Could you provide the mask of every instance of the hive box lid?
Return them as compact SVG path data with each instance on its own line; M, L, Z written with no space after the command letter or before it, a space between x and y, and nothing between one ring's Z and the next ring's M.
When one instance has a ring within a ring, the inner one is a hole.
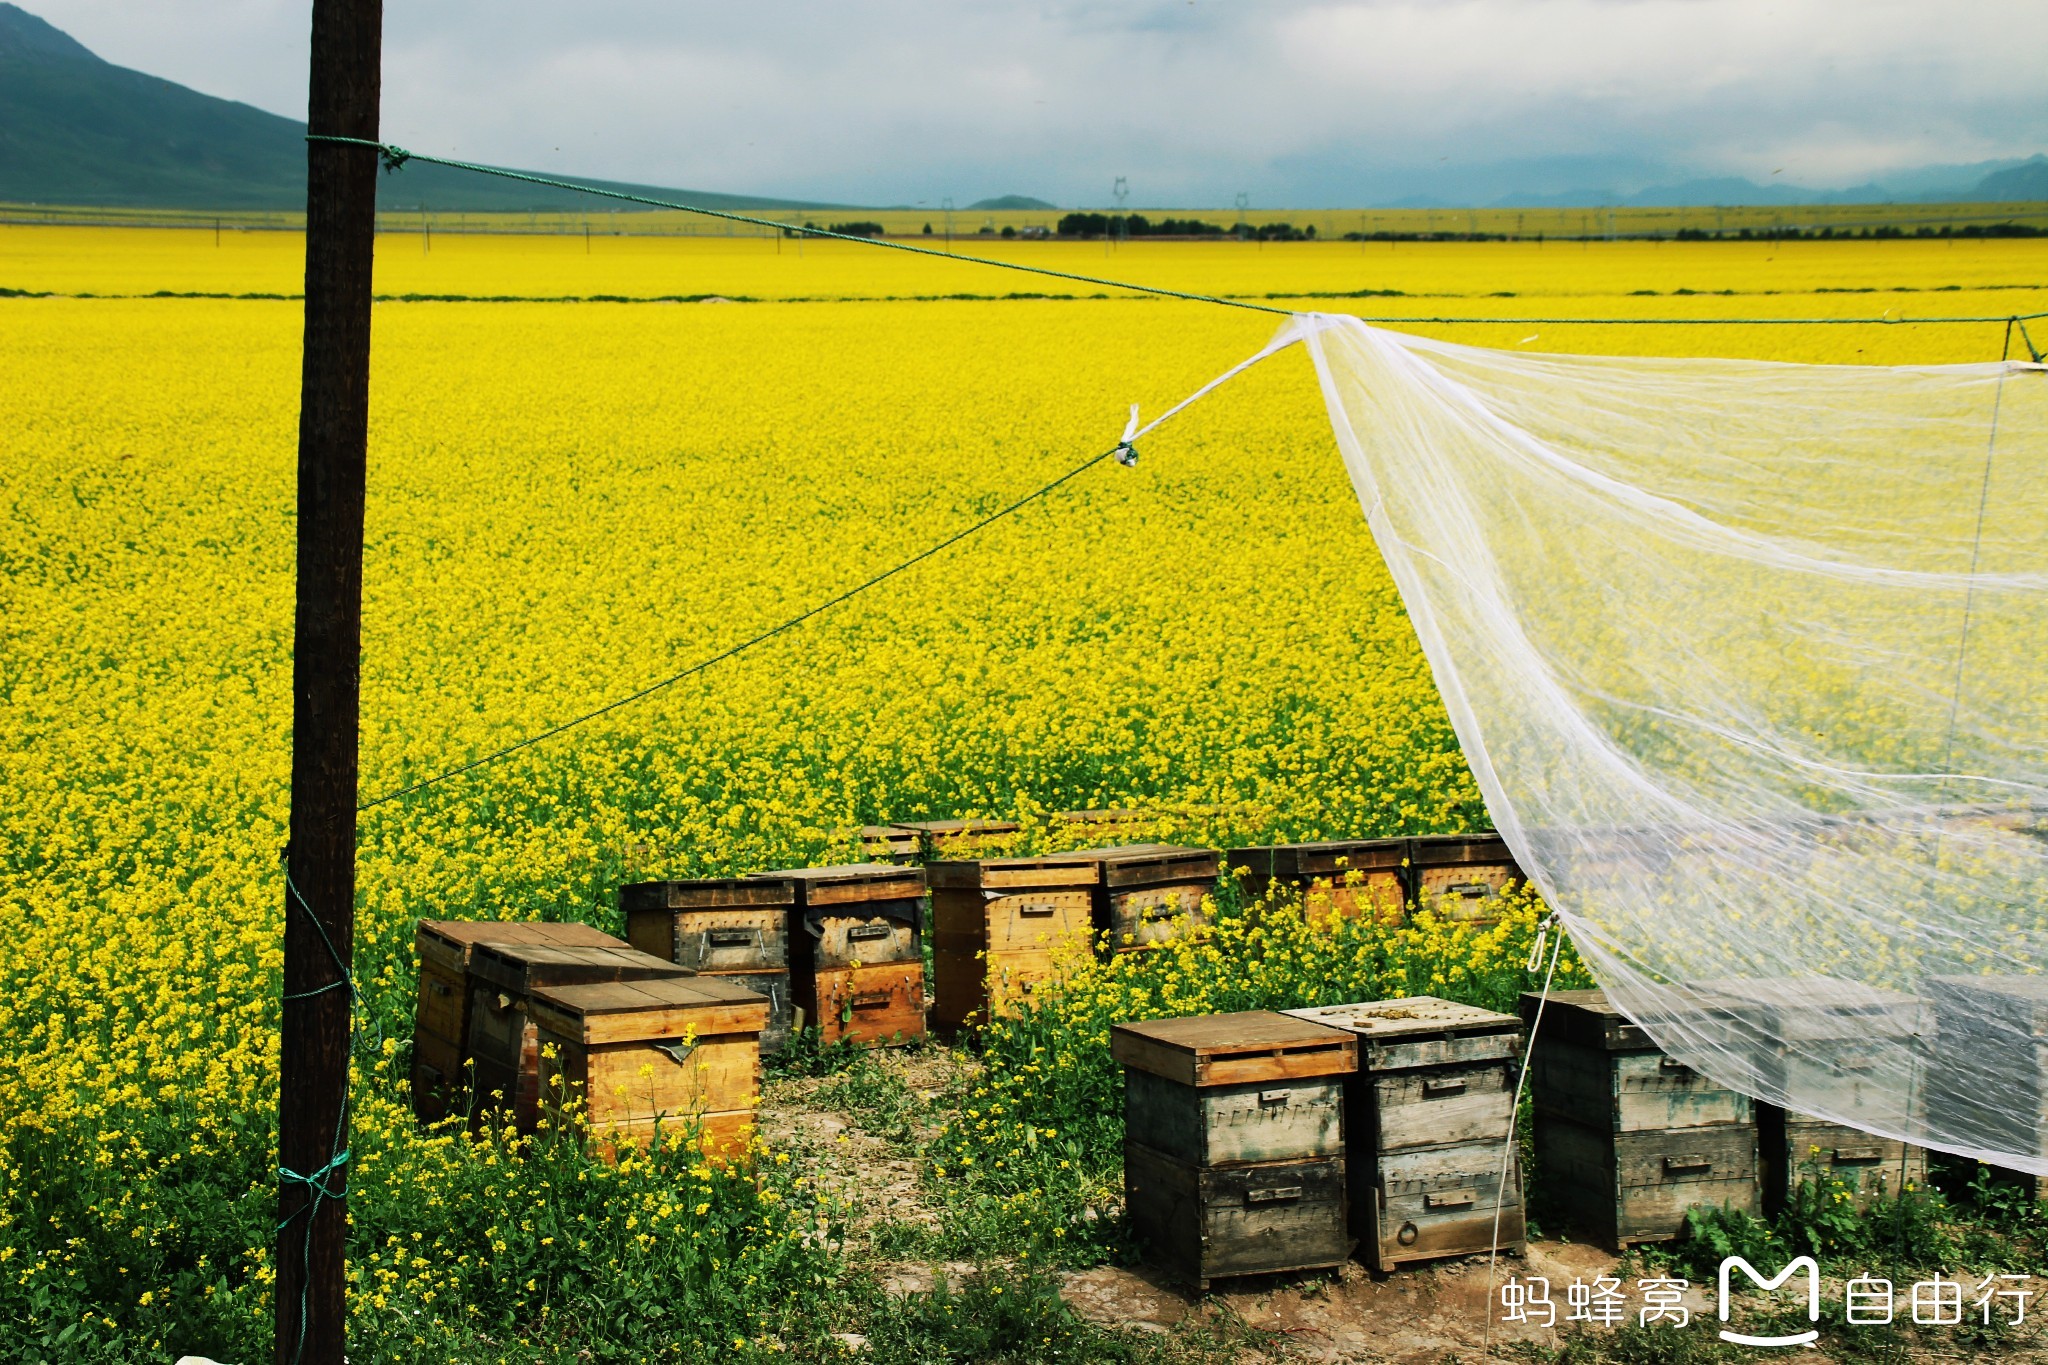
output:
M1388 1000L1286 1010L1287 1016L1348 1030L1371 1041L1521 1031L1517 1017L1433 997L1412 997Z
M762 1031L769 1023L769 998L717 977L675 977L544 987L534 991L529 1007L535 1023L555 1034L583 1044L615 1043L664 1039L694 1033L697 1037Z
M440 948L461 954L467 963L470 950L480 943L580 943L588 948L625 948L625 943L598 929L576 923L557 925L543 921L515 921L511 919L422 919L415 934L421 942L430 939Z
M420 920L416 928L416 943L423 957L431 956L458 968L467 966L477 944L490 942L625 947L625 942L583 923L574 923L432 920Z
M787 906L795 903L795 886L790 880L762 877L701 879L642 883L621 886L619 893L619 904L622 912Z
M1213 882L1220 875L1222 854L1218 850L1156 843L1142 843L1070 852L1051 856L1055 860L1093 863L1100 868L1103 884L1113 888L1184 882Z
M1336 879L1348 871L1381 871L1403 867L1409 859L1409 840L1396 838L1251 846L1230 851L1229 860L1234 865L1247 866L1254 875L1279 878L1328 876Z
M1348 1074L1356 1071L1356 1044L1345 1032L1268 1010L1119 1024L1112 1027L1112 1056L1121 1064L1193 1087Z
M1411 858L1417 867L1452 866L1507 863L1513 865L1515 860L1504 839L1498 833L1472 833L1470 834L1417 836L1411 840Z
M1158 813L1136 808L1106 808L1057 812L1053 817L1055 821L1066 824L1099 825L1140 824L1157 821L1160 817Z
M1798 978L1724 979L1688 984L1687 991L1726 998L1725 1004L1716 999L1703 1006L1703 1013L1753 1028L1794 1046L1802 1042L1860 1040L1928 1033L1934 1028L1930 1004L1919 997L1843 979L1815 976Z
M1017 833L1022 830L1019 822L989 819L962 818L941 820L902 822L898 826L938 840L973 835L992 835Z
M1637 1051L1656 1050L1655 1041L1608 1000L1603 990L1595 988L1551 992L1546 1001L1541 992L1524 992L1520 998L1520 1015L1525 1025L1533 1025L1539 1004L1543 1005L1543 1036L1606 1051Z
M927 887L923 868L872 862L808 868L784 869L750 874L749 879L783 879L794 885L797 905L808 907L868 901L912 899L922 897Z
M599 946L485 943L477 945L470 967L473 977L512 992L525 995L540 987L595 982L616 982L692 975L691 970L627 946Z
M947 861L928 863L924 871L932 887L1017 888L1091 887L1100 883L1101 871L1098 864L1056 856Z

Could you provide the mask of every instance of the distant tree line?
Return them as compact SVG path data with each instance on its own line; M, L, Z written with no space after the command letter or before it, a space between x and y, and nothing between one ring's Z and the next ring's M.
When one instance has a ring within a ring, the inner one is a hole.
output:
M830 224L824 231L847 236L880 237L885 236L885 228L881 223L872 221L850 221ZM799 228L785 227L782 234L787 237L800 236L805 230L818 231L818 224L806 219Z
M1270 241L1311 240L1317 235L1314 225L1299 230L1290 223L1242 224L1230 227L1195 219L1164 218L1155 222L1140 214L1119 215L1090 212L1074 212L1061 217L1055 230L1059 237L1103 238L1112 236L1131 238L1150 236L1219 238L1234 237L1244 240Z
M1745 227L1733 232L1683 228L1674 235L1679 241L1817 239L1838 239L1871 240L1919 238L2030 238L2048 235L2048 229L2028 224L2008 222L1991 224L1942 225L1938 227L1923 225L1910 232L1898 226L1888 225L1862 228L1823 226L1818 228L1774 227L1754 229Z

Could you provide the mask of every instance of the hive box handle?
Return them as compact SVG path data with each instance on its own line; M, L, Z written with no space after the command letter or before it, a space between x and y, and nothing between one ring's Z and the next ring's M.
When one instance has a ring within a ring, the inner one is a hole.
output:
M1711 1159L1703 1155L1687 1155L1683 1156L1666 1156L1662 1162L1667 1173L1680 1171L1711 1170L1713 1165Z
M1299 1200L1304 1192L1300 1185L1259 1189L1249 1189L1246 1193L1246 1203L1261 1203Z
M1445 1208L1468 1207L1475 1205L1477 1201L1476 1191L1468 1189L1446 1192L1425 1194L1424 1204L1426 1208Z

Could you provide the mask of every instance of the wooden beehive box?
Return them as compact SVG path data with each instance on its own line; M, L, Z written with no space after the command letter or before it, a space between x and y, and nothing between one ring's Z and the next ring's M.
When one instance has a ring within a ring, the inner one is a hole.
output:
M1221 854L1215 850L1160 844L1134 844L1056 854L1054 859L1090 864L1099 870L1093 915L1094 926L1112 953L1156 947L1203 923L1203 898L1212 892L1222 867Z
M1347 1144L1351 1183L1351 1227L1363 1258L1383 1272L1406 1262L1489 1251L1493 1246L1497 1207L1500 1246L1519 1249L1525 1238L1525 1219L1518 1162L1510 1151L1502 1175L1522 1040L1521 1024L1514 1017L1427 996L1405 999L1289 1010L1289 1016L1354 1032L1359 1046L1358 1072L1347 1088Z
M905 822L899 827L915 831L919 842L919 856L927 862L942 860L967 860L1012 843L1022 828L1019 822L989 819L962 818L943 820Z
M925 878L923 869L882 862L770 871L753 875L792 882L796 892L790 936L790 979L793 1029L816 1026L825 1045L843 1041L867 1045L906 1041L924 1035L926 1009L922 937Z
M1500 917L1499 897L1510 886L1528 880L1502 838L1496 834L1420 836L1410 840L1411 886L1414 903L1453 919L1490 926Z
M919 833L910 827L898 825L870 825L861 827L855 832L861 856L866 860L905 863L917 861L921 852L921 841Z
M788 1041L793 1009L789 977L789 930L797 894L793 882L768 878L723 878L645 883L621 887L619 901L633 947L690 968L700 975L719 975L769 998L771 1018L760 1039L764 1055L775 1056Z
M421 920L415 929L419 976L411 1086L415 1115L424 1123L445 1118L461 1089L470 1055L468 1048L470 997L469 966L475 945L485 942L553 944L559 946L624 946L621 941L581 923L494 922Z
M1054 826L1086 831L1088 837L1128 837L1156 830L1164 818L1160 812L1133 808L1106 808L1056 812L1051 818Z
M1752 1034L1777 1040L1758 1060L1755 1088L1764 1093L1821 1095L1835 1111L1882 1114L1901 1124L1916 1124L1926 1111L1927 1090L1898 1086L1881 1065L1887 1055L1935 1036L1934 1008L1921 998L1852 981L1817 978L1722 980L1702 985L1732 1003L1714 1006L1712 1013ZM1795 1184L1817 1175L1831 1176L1853 1186L1858 1204L1868 1203L1881 1190L1896 1192L1902 1181L1925 1183L1925 1150L1762 1101L1757 1106L1763 1210L1770 1215L1783 1208Z
M1409 896L1409 841L1405 839L1377 839L1255 846L1237 849L1227 855L1231 868L1246 868L1245 891L1254 900L1263 897L1276 882L1302 888L1305 912L1313 922L1327 917L1366 917L1389 923L1402 919Z
M1930 977L1922 981L1935 1011L1937 1046L1927 1073L1929 1101L1926 1117L1933 1130L1963 1145L2048 1158L2048 976L2004 974ZM2048 1200L2048 1178L1994 1166L2001 1181L2019 1186L2037 1200Z
M700 1146L710 1154L743 1154L752 1134L760 1081L759 1034L769 1021L769 1001L728 978L713 976L558 986L537 989L529 1002L541 1049L541 1090L550 1119L561 1124L567 1106L580 1103L590 1133L608 1155L622 1143L647 1144L661 1123L673 1129L695 1125Z
M1757 1136L1752 1102L1663 1054L1648 1036L1595 989L1551 993L1529 1053L1527 1082L1534 1112L1534 1145L1545 1191L1567 1225L1616 1253L1641 1243L1669 1240L1682 1233L1688 1208L1709 1204L1758 1213ZM1532 992L1522 997L1522 1018L1533 1021L1540 996Z
M934 990L931 1027L947 1035L1011 1010L1054 972L1056 951L1077 946L1084 953L1092 942L1093 893L1101 875L1094 864L1047 858L1009 858L929 863L925 871L931 888Z
M690 970L626 946L481 943L473 951L470 973L469 1049L472 1057L474 1113L479 1122L492 1113L509 1119L520 1132L532 1132L539 1115L538 1035L528 1006L535 990L549 987L687 977Z
M1206 1292L1210 1281L1233 1276L1327 1268L1348 1260L1352 1243L1346 1230L1343 1083L1357 1063L1353 1040L1341 1032L1266 1011L1117 1025L1112 1031L1112 1054L1126 1069L1126 1208L1131 1227L1155 1264Z

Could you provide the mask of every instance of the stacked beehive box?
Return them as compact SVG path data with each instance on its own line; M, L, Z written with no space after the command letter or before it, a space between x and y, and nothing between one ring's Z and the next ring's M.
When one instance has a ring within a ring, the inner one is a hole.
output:
M1163 818L1159 812L1130 808L1110 808L1066 811L1055 813L1052 818L1053 826L1087 831L1087 837L1129 837L1157 829Z
M1669 1058L1596 989L1552 993L1530 1048L1527 1082L1534 1112L1534 1148L1545 1191L1567 1226L1617 1253L1637 1244L1673 1239L1683 1230L1690 1207L1724 1205L1750 1214L1759 1211L1758 1138L1751 1101ZM1533 993L1523 996L1522 1017L1532 1022L1540 997Z
M1361 1259L1385 1272L1405 1262L1488 1251L1495 1245L1496 1215L1501 1247L1520 1248L1525 1238L1525 1222L1519 1167L1506 1145L1523 1032L1516 1018L1431 997L1416 997L1381 1002L1289 1010L1289 1017L1353 1032L1358 1042L1357 1075L1348 1083L1346 1116L1352 1235L1359 1239Z
M1231 867L1248 869L1244 883L1246 894L1257 901L1277 882L1302 888L1305 908L1312 921L1328 917L1364 917L1392 923L1402 918L1409 897L1410 841L1398 838L1255 846L1233 850L1227 858Z
M1927 1121L1938 1131L1969 1145L2048 1158L2048 977L2015 975L1928 978L1924 983L1934 1009L1939 1048L1937 1063L1929 1068ZM2038 1199L2048 1199L2048 1178L2000 1168L1996 1174Z
M1412 901L1452 918L1488 926L1500 917L1499 897L1511 884L1527 882L1503 839L1496 834L1421 836L1410 840Z
M905 822L898 827L913 831L919 842L919 856L928 862L940 860L968 860L1012 844L1022 831L1019 822L987 819L951 819L946 820Z
M1111 953L1141 950L1162 944L1203 923L1203 898L1213 890L1221 869L1221 854L1215 850L1159 844L1134 844L1053 855L1053 860L1086 864L1098 870L1094 890L1093 924Z
M1759 1061L1755 1087L1762 1093L1826 1096L1840 1112L1890 1113L1903 1126L1925 1113L1927 1093L1900 1094L1881 1073L1881 1057L1934 1035L1934 1013L1926 1000L1846 980L1816 977L1791 980L1730 980L1707 983L1705 988L1732 1000L1724 1012L1748 1034L1776 1039L1778 1044ZM1882 1191L1896 1193L1902 1181L1925 1184L1926 1150L1772 1104L1758 1103L1757 1117L1764 1212L1775 1215L1801 1180L1828 1175L1849 1185L1862 1205Z
M472 1058L475 1113L479 1123L490 1116L510 1120L520 1132L532 1132L540 1114L539 1035L531 1015L531 999L536 989L574 985L641 981L687 976L689 970L627 946L591 946L485 942L474 946L470 964L469 1050Z
M795 899L789 949L793 1029L815 1025L824 1044L846 1041L867 1045L904 1041L924 1035L926 1008L922 935L924 870L880 862L763 872L753 878L786 881L794 885Z
M866 860L899 863L915 862L920 855L921 841L918 831L903 825L870 825L861 827L855 832L861 856Z
M1346 1231L1343 1084L1356 1065L1356 1045L1341 1031L1264 1011L1118 1025L1112 1031L1112 1055L1126 1068L1126 1206L1131 1228L1155 1263L1205 1292L1211 1279L1331 1267L1348 1260L1351 1243Z
M931 1025L945 1035L1010 1011L1054 971L1054 953L1064 948L1086 952L1092 940L1093 895L1101 877L1098 867L1090 863L1048 858L1010 858L928 864L926 871L932 900L934 996Z
M540 1091L547 1113L559 1125L568 1106L580 1105L594 1142L609 1156L621 1144L649 1143L659 1127L694 1128L700 1147L708 1153L732 1155L745 1152L752 1134L760 1080L760 1033L769 1021L769 1000L728 977L710 976L537 988L529 1005L540 1049Z
M794 882L770 878L729 878L645 883L622 887L618 896L631 944L637 949L691 969L700 976L718 976L768 999L770 1017L759 1042L764 1055L776 1055L787 1042L792 1018L789 961L789 928L796 897Z
M581 923L422 921L415 928L419 976L411 1086L416 1116L425 1123L446 1117L464 1085L470 1055L468 1042L471 1002L470 964L475 946L487 942L573 946L624 947L619 940Z

